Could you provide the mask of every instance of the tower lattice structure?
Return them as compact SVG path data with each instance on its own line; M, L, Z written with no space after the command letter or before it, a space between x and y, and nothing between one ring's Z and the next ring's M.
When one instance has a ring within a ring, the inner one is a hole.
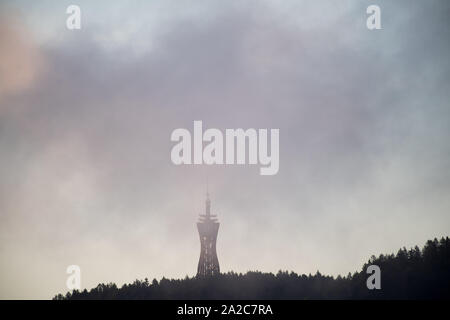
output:
M209 194L207 192L206 203L206 211L204 215L200 214L198 224L197 222L197 227L199 234L201 247L197 273L197 276L212 276L220 274L220 269L216 251L216 243L219 227L219 223L216 215L211 215L211 202L209 198Z

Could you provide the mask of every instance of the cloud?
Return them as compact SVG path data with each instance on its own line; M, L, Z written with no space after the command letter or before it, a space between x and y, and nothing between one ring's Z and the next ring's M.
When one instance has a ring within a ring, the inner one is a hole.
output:
M0 51L0 103L6 95L14 94L18 94L30 88L37 80L43 64L42 57L38 49L35 45L29 33L23 25L17 15L8 15L5 10L0 16L0 41L2 48ZM1 109L8 107L5 103L1 103Z

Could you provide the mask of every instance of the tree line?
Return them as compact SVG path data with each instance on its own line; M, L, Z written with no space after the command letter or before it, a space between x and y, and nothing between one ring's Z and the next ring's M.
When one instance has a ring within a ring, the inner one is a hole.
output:
M143 280L136 280L130 284L125 284L119 288L115 283L101 284L89 290L67 292L65 295L59 294L53 298L57 300L84 299L450 299L450 238L428 240L422 249L417 246L408 250L404 247L395 254L372 256L363 266L361 271L346 275L334 277L323 275L318 271L313 275L298 274L294 272L280 271L276 274L256 271L250 271L244 274L232 272L225 273L212 277L186 277L182 279L167 279L163 277L160 281L153 279L150 283L147 278ZM369 290L366 284L367 278L371 275L366 273L368 265L376 265L380 267L381 273L381 290Z

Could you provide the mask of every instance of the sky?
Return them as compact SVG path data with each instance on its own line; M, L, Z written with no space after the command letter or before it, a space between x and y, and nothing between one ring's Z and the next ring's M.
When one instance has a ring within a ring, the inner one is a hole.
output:
M450 227L450 21L450 3L446 0L413 1L301 0L273 1L66 1L18 1L0 2L0 299L47 299L66 291L67 266L80 265L82 288L93 288L99 283L116 282L119 286L137 279L185 278L196 274L200 248L196 223L204 208L207 179L214 213L221 223L216 243L221 272L257 270L276 273L279 269L308 274L317 272L336 276L359 270L372 254L395 253L400 247L422 246L426 240L449 235ZM232 129L237 128L280 129L279 173L271 176L259 175L259 165L174 165L171 160L171 133L179 127L193 131L193 120L202 120L204 128ZM66 29L66 8L72 3L81 7L81 30ZM368 30L366 8L373 3L381 6L381 30Z

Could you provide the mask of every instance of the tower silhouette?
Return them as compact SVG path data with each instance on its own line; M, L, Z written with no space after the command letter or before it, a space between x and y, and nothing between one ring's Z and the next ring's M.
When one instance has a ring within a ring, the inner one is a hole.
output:
M211 215L210 210L211 206L211 202L209 198L209 194L207 191L206 198L206 211L205 215L199 214L199 221L197 224L197 228L199 233L201 248L199 261L198 265L197 276L212 276L220 273L220 269L216 251L216 243L219 226L220 225L215 215Z

